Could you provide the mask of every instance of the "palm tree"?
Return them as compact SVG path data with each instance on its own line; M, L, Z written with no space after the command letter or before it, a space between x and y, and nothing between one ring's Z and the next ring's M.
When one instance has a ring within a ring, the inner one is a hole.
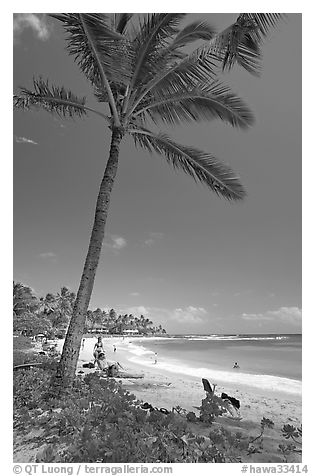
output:
M87 332L93 329L94 323L94 316L92 311L90 310L88 310L86 314L85 326L84 327L84 332Z
M75 293L71 292L67 287L63 286L60 291L55 295L51 293L46 294L45 298L41 298L40 302L41 302L42 311L43 315L48 317L52 323L53 327L57 329L67 326L70 320L72 313L75 300Z
M95 114L108 125L111 131L111 141L108 160L101 183L97 199L94 222L87 254L71 320L66 337L55 383L59 380L61 388L73 384L85 320L101 251L111 194L117 170L120 143L128 135L132 137L136 145L163 156L176 169L180 169L205 185L216 194L229 200L242 200L245 196L245 191L234 172L210 154L189 146L181 145L157 129L158 124L177 125L181 123L219 118L235 127L246 128L253 123L253 116L242 100L217 79L218 67L231 67L236 62L253 72L257 70L260 57L259 44L278 18L276 14L241 14L231 28L216 36L207 22L195 21L181 28L180 24L186 14L170 13L157 13L138 16L134 22L134 14L71 13L51 15L62 23L67 34L67 48L90 83L101 108L95 109L86 104L86 99L78 96L63 87L52 86L41 78L34 80L34 90L21 89L20 94L14 96L14 107L26 109L41 106L47 111L66 117L84 117L90 113ZM201 39L205 44L189 52L184 48Z
M98 308L93 311L93 325L97 324L98 325L102 325L103 319L103 311L99 308Z
M34 294L31 288L19 282L13 282L13 317L20 318L18 317L24 316L30 314L32 315L38 311L40 304L38 300Z

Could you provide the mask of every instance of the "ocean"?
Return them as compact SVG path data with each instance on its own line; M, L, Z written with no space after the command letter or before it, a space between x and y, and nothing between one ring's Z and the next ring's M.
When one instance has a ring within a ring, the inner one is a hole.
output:
M277 335L196 335L174 336L128 341L128 351L132 354L131 361L147 366L154 366L154 353L158 354L158 367L166 371L193 377L208 378L214 383L218 381L234 384L248 385L267 390L274 390L297 394L301 394L302 384L302 336L298 334L281 334ZM232 369L235 362L239 365L239 369Z

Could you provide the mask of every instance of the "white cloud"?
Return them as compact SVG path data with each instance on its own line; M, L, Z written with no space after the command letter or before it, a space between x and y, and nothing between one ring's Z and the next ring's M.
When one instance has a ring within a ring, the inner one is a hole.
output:
M105 243L105 246L112 249L116 251L120 250L123 248L127 245L127 242L123 237L115 235L110 235Z
M178 308L171 312L170 318L174 320L181 323L199 323L203 322L205 315L207 315L207 311L202 307L199 307L189 306L185 308Z
M154 244L154 240L150 238L150 239L145 240L144 243L145 245L150 246Z
M119 312L124 313L132 314L138 316L142 314L146 317L149 317L153 322L158 323L166 324L172 321L177 323L190 324L199 324L203 322L205 317L208 313L203 307L188 306L184 308L169 309L165 308L153 307L148 307L142 305L138 306L117 306L117 310L119 307Z
M122 306L122 307L117 306L118 312L124 314L133 314L134 316L139 317L141 315L143 315L147 317L152 317L152 309L154 308L147 307L140 305L141 306L136 306L126 307Z
M140 293L138 292L132 292L128 294L131 296L136 297L140 296Z
M248 314L244 313L241 317L245 320L254 321L270 321L279 322L279 321L298 326L301 324L302 318L302 312L300 308L296 307L282 307L277 310L273 311L268 311L264 313L258 313Z
M38 39L42 40L46 40L50 37L50 32L47 23L47 18L45 14L20 13L14 15L13 25L14 37L17 40L26 28L31 28L35 34Z
M277 319L279 318L280 320L293 324L300 324L302 320L302 310L297 307L282 307L278 310L270 313Z
M252 314L243 313L241 317L242 319L252 321L270 320L274 320L273 319L268 313L265 314L261 313L256 314L252 313Z
M29 139L25 137L23 137L15 136L15 142L20 143L27 143L31 144L38 145L38 143L31 139Z
M114 249L121 249L127 245L126 240L122 237L116 236L118 237L112 237L113 243L113 245L112 245Z
M156 241L163 238L165 234L157 232L153 232L149 234L149 238L144 241L144 245L148 246L152 246Z
M45 253L40 253L39 256L40 257L45 259L50 258L55 258L57 255L55 253L51 252L43 252Z

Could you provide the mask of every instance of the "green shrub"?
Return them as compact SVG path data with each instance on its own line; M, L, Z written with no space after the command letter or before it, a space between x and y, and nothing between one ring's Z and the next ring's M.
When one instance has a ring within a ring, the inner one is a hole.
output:
M48 390L54 373L51 367L55 364L49 360L45 368L36 368L14 372L14 394L15 426L19 431L28 432L32 428L42 428L39 447L45 444L37 458L37 462L74 463L84 462L117 463L158 463L241 462L242 457L261 451L251 443L257 439L261 444L264 430L273 426L272 422L264 417L261 421L261 432L256 438L252 439L239 433L234 433L221 427L213 429L207 435L197 435L190 428L199 425L204 430L209 431L208 426L212 424L215 418L224 413L220 400L212 397L203 399L200 409L200 419L192 412L186 413L183 409L164 414L157 410L147 412L141 408L142 402L138 401L135 396L127 392L114 379L106 379L92 373L82 378L77 378L72 389L65 392L58 399L51 397ZM299 430L286 424L282 429L285 439L298 440ZM285 459L291 451L296 451L291 444L278 448Z
M193 412L188 412L186 416L188 422L194 422L198 421L198 419L195 413Z
M141 408L141 403L134 396L122 389L120 385L110 379L103 379L93 373L82 379L76 379L74 387L57 400L49 397L48 389L53 373L49 370L35 368L16 372L14 378L14 393L15 421L18 428L27 431L31 427L40 427L45 430L41 438L41 444L46 441L47 445L38 457L38 461L49 462L134 462L201 462L221 461L223 457L210 440L203 437L197 437L188 431L186 419L177 413L164 414L156 410L149 414Z
M44 395L50 382L51 374L43 369L34 367L34 368L25 370L23 369L14 372L13 385L14 404L17 409L24 407L28 409L36 408L39 404L43 403Z
M301 454L302 452L301 448L302 442L301 443L302 433L302 426L298 427L288 424L287 424L282 427L282 436L287 440L292 440L292 442L285 442L285 444L279 444L278 448L278 452L282 454L284 462L288 463L290 455L293 456L297 453Z
M13 352L13 367L20 365L31 363L39 363L43 364L43 368L47 368L54 369L56 368L56 363L60 356L60 353L55 353L52 357L52 354L41 354L33 352L26 352L19 350Z
M17 350L25 350L30 349L33 347L31 339L28 337L22 336L18 336L13 338L13 347L14 351Z
M211 425L215 419L219 416L223 415L227 410L221 405L224 403L221 398L213 394L207 394L206 398L202 399L202 404L200 408L200 421L207 423Z
M32 343L30 338L22 336L18 336L13 338L13 365L20 365L26 363L31 362L34 357L34 354L30 351L33 347Z

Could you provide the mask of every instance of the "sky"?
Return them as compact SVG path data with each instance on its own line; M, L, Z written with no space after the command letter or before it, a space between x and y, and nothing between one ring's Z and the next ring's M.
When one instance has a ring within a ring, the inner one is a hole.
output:
M240 131L218 121L186 125L178 128L162 130L184 144L194 146L211 153L230 166L239 174L248 194L243 202L231 203L219 198L181 172L174 172L164 159L135 148L132 140L126 138L121 147L119 168L112 196L104 244L89 308L116 309L118 313L144 314L171 333L301 333L301 122L301 14L289 14L287 20L278 25L265 42L262 75L257 78L238 68L223 75L223 80L249 105L257 120L250 130ZM13 128L14 150L14 279L32 287L38 297L57 291L64 285L77 290L88 245L97 193L108 155L110 133L98 116L72 120L57 119L44 111L30 112L15 111ZM48 78L55 84L64 86L80 96L86 96L91 105L96 106L88 83L65 49L64 34L59 24L43 15L21 14L14 19L13 91L20 86L32 87L32 76ZM189 19L203 18L220 31L237 19L237 14L193 14Z

